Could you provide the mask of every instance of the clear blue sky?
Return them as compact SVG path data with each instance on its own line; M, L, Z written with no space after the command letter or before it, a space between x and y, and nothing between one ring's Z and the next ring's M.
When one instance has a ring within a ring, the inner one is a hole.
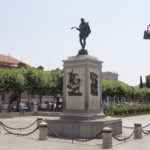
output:
M150 24L150 1L148 0L105 0L0 0L0 53L4 54L8 54L24 61L34 66L38 66L41 65L48 69L53 69L57 67L62 68L62 60L66 59L69 56L76 55L80 47L78 40L78 33L70 30L70 27L80 24L80 18L83 17L90 23L92 32L87 41L87 48L90 55L93 55L104 61L103 66L103 71L111 71L118 72L120 80L132 85L138 84L140 75L144 76L150 73L150 41L143 40L143 33L147 25Z

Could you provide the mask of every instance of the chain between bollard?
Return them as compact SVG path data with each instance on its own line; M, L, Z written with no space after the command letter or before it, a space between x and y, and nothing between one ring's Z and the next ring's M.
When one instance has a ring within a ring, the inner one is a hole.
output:
M129 136L122 138L121 138L117 136L113 136L114 139L118 141L125 141L129 139L133 136L134 132L135 131L132 131Z
M146 135L150 134L150 130L143 130L142 128L142 133Z
M64 138L62 137L55 132L57 131L55 131L50 128L48 129L54 134L56 138Z
M150 123L147 124L141 128L145 128L150 126Z
M32 134L38 130L39 128L39 126L38 126L33 130L27 133L15 133L10 131L6 128L3 126L2 125L3 129L8 133L6 134L10 134L20 136L27 136Z
M5 131L9 134L11 134L21 136L27 136L34 133L35 131L39 129L39 126L38 126L33 130L27 133L15 133L9 130L9 129L14 130L22 130L27 129L33 126L33 125L39 120L37 119L29 125L25 127L19 128L14 128L9 126L5 124L1 121L0 120L0 124ZM102 131L101 131L98 133L94 136L95 137L82 139L73 138L73 140L80 142L86 142L91 141L102 136ZM123 137L116 136L112 136L115 140L120 141L125 141L129 139L133 136L134 132L134 130L133 130L129 136L125 137L121 138ZM149 126L150 126L150 123L149 123L144 126L142 128L142 133L146 135L150 134L150 130L143 130L145 128ZM53 132L54 135L59 138L63 138L57 134L54 130L50 129L48 129L52 132ZM131 129L135 129L133 128L135 127L125 126L121 126L124 128Z
M36 120L29 125L25 127L19 128L14 128L7 125L0 121L0 124L6 128L8 129L15 130L24 130L29 128L33 126L38 120L37 118Z
M122 126L123 128L130 129L134 129L134 127L128 126ZM150 123L147 124L142 127L143 129L149 127L150 125Z

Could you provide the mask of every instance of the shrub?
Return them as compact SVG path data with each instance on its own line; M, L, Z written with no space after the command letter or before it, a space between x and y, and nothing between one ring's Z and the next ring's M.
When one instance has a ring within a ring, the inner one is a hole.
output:
M107 115L113 116L114 115L133 115L146 113L150 113L150 104L146 104L142 103L143 104L139 103L128 103L124 104L125 103L121 104L115 104L109 105L106 109L104 113Z

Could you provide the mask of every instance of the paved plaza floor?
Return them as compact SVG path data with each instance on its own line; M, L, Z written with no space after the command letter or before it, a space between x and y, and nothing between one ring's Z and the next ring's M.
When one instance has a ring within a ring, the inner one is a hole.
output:
M38 138L38 131L37 131L31 135L27 136L19 136L7 134L1 127L0 130L0 150L51 150L98 150L102 149L102 140L98 139L86 142L79 142L66 139L61 139L49 137L47 140L43 141L39 141ZM136 140L132 138L126 141L120 142L113 139L113 150L134 150L132 149L139 150L149 150L150 148L150 135L143 135L143 138L139 140ZM0 119L0 121L1 121L9 126L14 127L24 127L30 124L38 118L34 116L29 116L31 117L17 117L4 119ZM150 115L143 115L139 116L127 117L122 118L123 122L123 125L128 126L134 126L134 123L141 123L143 126L150 122ZM124 135L128 135L132 132L131 129L124 129L123 132ZM36 123L32 128L32 129L27 129L26 131L22 130L18 131L21 133L28 132L36 127ZM146 128L150 130L150 127ZM47 117L42 117L45 118Z

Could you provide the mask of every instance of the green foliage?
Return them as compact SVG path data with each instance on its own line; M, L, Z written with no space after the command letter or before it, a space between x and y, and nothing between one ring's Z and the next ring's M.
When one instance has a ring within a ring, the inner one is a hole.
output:
M150 104L148 103L141 103L143 104L139 103L123 103L121 104L117 104L109 105L105 111L104 113L107 115L113 116L114 115L135 115L145 113L150 113Z
M103 96L107 96L114 97L114 96L119 97L124 97L128 100L131 99L135 101L137 101L139 98L143 100L141 101L150 101L150 88L148 88L142 87L144 88L134 87L130 86L120 81L110 80L103 80L102 83L102 90Z
M143 85L142 76L140 76L140 81L139 88L143 88Z
M37 94L42 95L46 94L50 95L54 95L54 96L58 94L62 95L63 79L63 71L59 69L55 69L50 71L45 71L41 69L34 68L14 69L8 69L4 68L6 69L0 69L0 90L3 91L12 90L16 91L20 93L24 91L26 91L30 94ZM140 96L141 97L146 101L150 101L150 89L146 88L132 87L120 81L110 80L103 80L102 83L102 92L103 96L106 96L119 98L123 97L127 99L126 100L130 99L134 99L136 102Z
M28 93L33 94L39 94L41 95L45 93L54 95L58 94L62 94L62 77L63 73L62 70L58 69L49 71L44 71L40 69L30 68L26 68L28 69L0 69L0 90L7 91L5 90L9 90L24 91L28 91Z
M124 95L124 97L129 96L132 94L132 87L131 87L124 83L120 81L110 80L102 80L102 93L105 95L114 97L113 96L123 97Z
M43 73L44 77L44 85L45 83L44 88L45 92L48 94L54 95L54 96L58 94L62 95L63 79L63 71L59 69L54 69L56 70L46 71L43 72L44 74Z
M145 86L148 88L150 88L150 80L148 75L146 78L146 81Z
M135 98L141 97L144 101L150 101L150 88L140 88L136 87L135 86L134 91Z
M41 91L44 87L45 84L44 75L43 71L38 69L27 69L24 73L25 83L25 87L28 92L32 94L39 92L41 92Z
M24 86L25 82L23 74L22 75L23 70L17 69L0 69L0 89L5 91L6 90L16 90L20 91L24 90Z

